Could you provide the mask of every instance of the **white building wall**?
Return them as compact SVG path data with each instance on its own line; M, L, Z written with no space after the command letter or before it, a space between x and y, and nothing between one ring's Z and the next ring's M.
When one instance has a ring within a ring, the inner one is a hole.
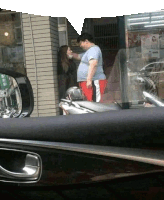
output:
M53 18L46 16L39 16L28 14L22 14L23 37L24 41L25 62L26 72L27 70L27 75L32 85L33 90L34 94L34 110L31 117L54 116L59 115L58 103L59 105L58 96L57 70L57 52L59 44L58 35L58 25L57 18Z

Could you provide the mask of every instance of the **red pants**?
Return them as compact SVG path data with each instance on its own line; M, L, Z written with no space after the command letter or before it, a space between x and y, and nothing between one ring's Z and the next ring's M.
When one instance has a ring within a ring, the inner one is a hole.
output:
M87 88L86 83L88 82L84 81L85 82L79 82L79 86L80 86L84 95L87 99L88 101L101 102L102 98L102 94L103 95L107 84L107 80L95 80L93 81L92 82L92 86L91 88Z

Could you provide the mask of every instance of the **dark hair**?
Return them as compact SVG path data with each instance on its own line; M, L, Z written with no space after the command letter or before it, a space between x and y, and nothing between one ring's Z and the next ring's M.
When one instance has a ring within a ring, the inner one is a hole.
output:
M84 34L81 34L77 39L78 44L81 40L82 41L88 40L88 41L93 43L94 41L93 36L92 35L87 33L82 33Z
M67 54L68 46L66 45L64 45L60 47L58 53L58 68L62 68L61 67L63 68L58 70L61 71L63 69L64 72L66 73L68 70L70 63L69 58L68 60Z

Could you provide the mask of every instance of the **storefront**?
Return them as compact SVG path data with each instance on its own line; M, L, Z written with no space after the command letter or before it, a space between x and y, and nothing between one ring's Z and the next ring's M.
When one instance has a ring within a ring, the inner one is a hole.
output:
M125 57L126 61L124 65L124 71L127 71L127 74L124 74L124 79L127 83L126 94L127 98L126 101L131 102L130 107L142 105L143 97L142 93L144 89L148 92L161 98L164 98L164 11L158 12L146 13L135 15L125 16L125 33L126 49L122 51Z

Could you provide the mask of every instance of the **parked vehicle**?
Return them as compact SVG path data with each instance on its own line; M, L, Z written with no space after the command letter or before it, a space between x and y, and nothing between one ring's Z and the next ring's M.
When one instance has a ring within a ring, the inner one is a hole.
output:
M80 114L93 113L102 112L106 112L115 110L116 111L121 110L123 109L121 105L119 103L115 102L108 104L98 103L96 102L84 101L82 97L82 94L79 88L77 87L70 87L66 93L66 99L61 99L61 101L59 105L62 110L64 115ZM143 107L147 107L147 103L150 104L149 107L151 106L160 107L164 107L164 103L161 99L154 95L145 91L143 91L143 97L145 101L142 102L143 106Z

